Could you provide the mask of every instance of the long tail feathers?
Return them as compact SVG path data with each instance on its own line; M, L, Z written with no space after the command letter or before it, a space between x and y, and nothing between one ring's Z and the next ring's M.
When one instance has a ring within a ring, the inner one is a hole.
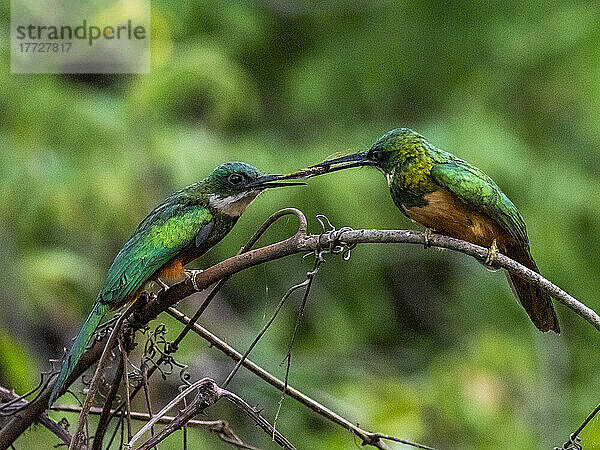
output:
M49 401L50 407L59 396L68 378L71 374L85 350L95 330L106 313L109 309L109 305L103 304L97 301L81 329L74 342L64 361L60 372L57 378L51 395Z
M540 289L524 280L516 275L507 272L507 278L515 294L533 322L538 329L543 332L552 330L559 334L560 330L557 317L553 307L551 297ZM506 255L539 274L539 271L527 248L517 244L508 247L506 251Z

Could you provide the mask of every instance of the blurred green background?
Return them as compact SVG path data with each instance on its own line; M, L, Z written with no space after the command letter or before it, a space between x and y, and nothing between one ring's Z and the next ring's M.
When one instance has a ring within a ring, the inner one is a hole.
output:
M519 208L527 223L533 254L544 275L592 308L600 309L600 201L600 7L597 2L518 2L344 1L173 2L152 1L152 72L148 75L11 75L8 44L0 47L5 63L0 73L0 303L0 383L21 392L31 388L80 328L112 259L144 216L169 193L200 179L223 161L244 160L272 173L306 167L334 153L367 149L383 132L402 125L416 129L436 145L487 171ZM443 448L547 448L562 444L600 400L598 332L569 310L557 304L562 335L540 334L514 299L502 272L490 272L467 256L406 245L365 245L355 249L349 262L330 256L319 272L293 353L290 383L364 428ZM398 228L414 227L393 205L382 175L367 168L316 178L307 187L274 190L255 201L228 237L196 264L203 268L233 254L271 213L287 205L302 209L310 220L310 232L320 231L313 216L325 213L337 227ZM297 256L256 267L232 279L200 322L242 352L261 328L288 287L303 280L312 263ZM279 418L279 429L300 448L356 448L354 437L287 398ZM280 378L300 299L296 294L251 357ZM196 379L206 375L222 381L234 364L197 337L189 336L178 355ZM274 417L280 393L243 370L229 387L251 403L259 403L269 421ZM209 417L228 419L245 442L268 448L276 446L246 418L223 402L208 410ZM20 438L16 448L48 447L58 441L43 428L35 427ZM166 382L154 381L154 404L159 407L174 395L179 380L176 374ZM190 431L189 440L198 448L230 448L206 431ZM600 448L600 422L594 420L581 435L585 448ZM263 244L292 234L297 224L290 217L269 232ZM2 41L8 40L9 4L4 0L0 7ZM202 293L179 304L189 314L203 298ZM153 324L166 323L172 338L180 326L162 316ZM181 448L181 434L175 434L161 448Z

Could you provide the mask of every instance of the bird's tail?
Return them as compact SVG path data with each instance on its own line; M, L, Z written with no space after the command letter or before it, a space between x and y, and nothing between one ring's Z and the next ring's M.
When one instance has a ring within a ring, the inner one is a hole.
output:
M88 343L95 330L106 313L109 309L109 305L97 301L76 338L63 363L61 370L55 382L53 390L49 400L50 407L59 396L68 378L71 374L85 350Z
M539 288L514 274L507 272L507 277L513 291L535 325L540 331L544 332L552 330L559 334L560 330L558 320L550 296ZM540 273L527 247L516 244L508 246L506 250L506 255L530 269L538 273Z

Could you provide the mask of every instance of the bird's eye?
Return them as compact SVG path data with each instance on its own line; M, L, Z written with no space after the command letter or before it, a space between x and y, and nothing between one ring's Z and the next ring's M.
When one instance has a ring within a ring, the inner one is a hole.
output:
M235 173L234 173L228 176L228 182L233 185L237 185L241 184L244 180L244 178L242 175Z
M377 161L381 158L382 154L382 151L380 150L371 150L368 155L370 159Z

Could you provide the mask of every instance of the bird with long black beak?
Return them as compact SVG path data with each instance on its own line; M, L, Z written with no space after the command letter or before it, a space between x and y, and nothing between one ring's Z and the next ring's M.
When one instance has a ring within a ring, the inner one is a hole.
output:
M50 406L58 398L98 325L108 311L133 302L147 287L148 281L155 281L164 289L193 275L192 271L185 270L184 266L205 253L227 235L250 203L263 191L270 188L306 184L302 182L281 182L282 175L263 175L253 166L240 162L228 162L217 167L210 176L171 195L160 204L143 220L115 258L89 315L66 356L49 401Z
M383 173L387 181L394 203L408 218L425 226L427 230L470 242L490 249L490 256L499 251L528 268L540 273L531 255L525 223L517 208L492 179L479 169L449 153L433 146L420 134L407 128L393 129L381 137L369 150L322 162L301 171L287 175L287 178L310 177L359 166L373 166ZM550 296L539 288L514 274L507 273L509 283L520 302L537 328L543 332L552 330L559 334L559 325Z

